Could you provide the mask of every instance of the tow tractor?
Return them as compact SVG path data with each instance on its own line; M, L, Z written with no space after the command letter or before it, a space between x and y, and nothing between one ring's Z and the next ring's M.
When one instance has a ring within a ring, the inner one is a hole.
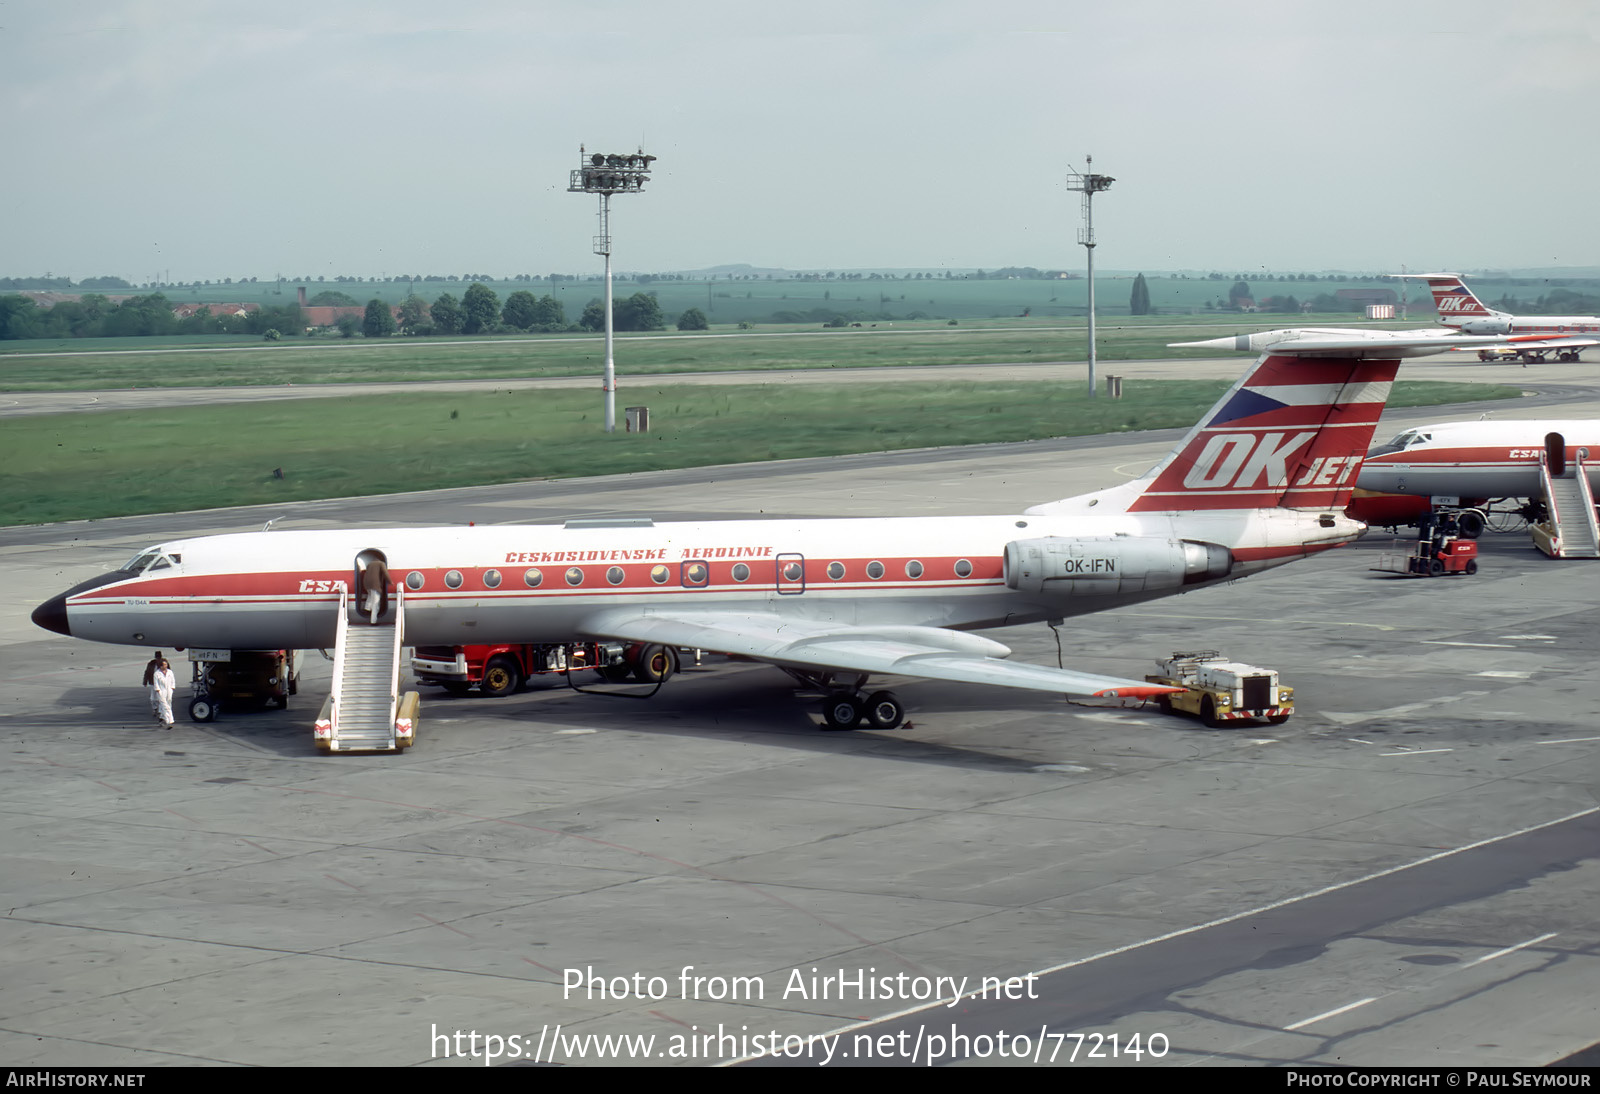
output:
M1293 688L1280 685L1277 671L1227 660L1216 650L1175 652L1170 658L1155 662L1160 673L1144 677L1148 682L1183 688L1182 692L1161 695L1156 701L1164 713L1181 712L1196 716L1207 726L1217 728L1234 721L1263 720L1273 725L1285 723L1294 711Z
M1410 576L1431 577L1447 575L1473 575L1477 573L1478 543L1462 535L1459 522L1455 514L1441 510L1419 524L1420 534L1414 545L1408 548L1398 539L1389 551L1382 552L1373 570Z
M499 697L517 692L530 677L545 674L569 674L576 671L595 670L608 682L631 680L659 684L677 672L679 660L676 650L668 646L589 642L560 645L535 645L517 644L416 647L412 661L412 674L420 684L443 686L451 695L462 696L475 686L484 696Z
M238 709L287 709L289 697L297 692L302 651L201 649L187 650L192 669L189 715L194 722L212 722L223 705Z

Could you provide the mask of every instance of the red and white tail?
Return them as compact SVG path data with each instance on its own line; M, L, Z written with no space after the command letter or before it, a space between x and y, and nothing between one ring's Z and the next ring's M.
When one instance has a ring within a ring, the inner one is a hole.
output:
M1445 325L1458 326L1468 320L1492 317L1502 314L1484 305L1456 274L1443 273L1424 275L1406 275L1426 281L1432 292L1439 321Z
M1399 354L1390 359L1314 358L1268 353L1223 397L1162 463L1134 484L1139 494L1126 506L1129 512L1272 508L1343 510L1349 499L1360 463L1367 451L1397 371Z
M1401 359L1494 342L1498 339L1438 330L1404 331L1306 328L1275 330L1176 345L1215 349L1266 350L1162 461L1138 479L1098 492L1031 507L1024 513L1046 515L1283 509L1342 512L1350 499L1357 473L1385 406Z

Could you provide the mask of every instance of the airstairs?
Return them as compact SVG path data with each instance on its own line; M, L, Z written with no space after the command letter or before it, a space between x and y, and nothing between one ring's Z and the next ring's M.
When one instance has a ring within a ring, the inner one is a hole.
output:
M384 612L375 625L352 602L348 590L340 589L332 688L313 730L317 748L331 752L399 750L415 742L418 700L417 692L399 693L401 654L404 637L404 585L395 587L392 609Z
M1553 434L1547 439L1546 454L1540 463L1541 484L1548 511L1548 521L1532 526L1532 534L1537 547L1552 558L1600 558L1600 524L1597 520L1595 501L1587 476L1588 449L1579 448L1571 461L1564 459L1564 444L1559 435Z

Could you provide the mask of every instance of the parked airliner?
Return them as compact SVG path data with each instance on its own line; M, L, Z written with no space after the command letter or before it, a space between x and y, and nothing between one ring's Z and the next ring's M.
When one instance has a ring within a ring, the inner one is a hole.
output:
M403 606L405 644L552 643L588 638L709 650L773 663L811 686L832 690L828 720L898 725L904 710L889 692L860 698L869 674L885 674L1001 685L1078 696L1148 696L1172 690L1137 681L1006 661L1007 647L972 630L1052 620L1174 595L1246 576L1350 542L1366 529L1344 511L1401 358L1434 353L1474 339L1413 332L1336 331L1248 335L1262 355L1166 457L1137 480L1009 515L660 523L634 520L617 525L454 527L259 532L175 540L148 547L117 571L84 583L38 607L32 619L53 632L114 644L245 649L316 648L333 644L343 590L361 588L356 572L381 561Z
M1559 437L1565 464L1574 462L1581 453L1592 491L1600 494L1600 420L1533 419L1516 421L1473 420L1414 426L1369 451L1360 469L1348 515L1368 523L1389 526L1412 524L1432 509L1434 497L1450 497L1452 506L1480 506L1495 500L1539 498L1542 493L1540 469L1551 435ZM1470 533L1482 530L1481 517L1470 517L1464 525Z
M1600 344L1600 316L1519 316L1489 308L1479 300L1456 273L1387 275L1393 277L1426 281L1431 289L1440 323L1464 334L1510 336L1502 346L1486 346L1479 352L1486 355L1496 349L1514 351L1526 360L1540 360L1552 351L1560 361L1577 361L1583 348Z

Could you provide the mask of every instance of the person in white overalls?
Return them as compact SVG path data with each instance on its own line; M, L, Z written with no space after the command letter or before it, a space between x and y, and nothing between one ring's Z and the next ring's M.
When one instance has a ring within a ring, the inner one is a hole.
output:
M167 729L173 728L174 722L172 707L172 701L176 685L175 675L168 661L163 659L152 677L152 683L158 706L158 715Z

